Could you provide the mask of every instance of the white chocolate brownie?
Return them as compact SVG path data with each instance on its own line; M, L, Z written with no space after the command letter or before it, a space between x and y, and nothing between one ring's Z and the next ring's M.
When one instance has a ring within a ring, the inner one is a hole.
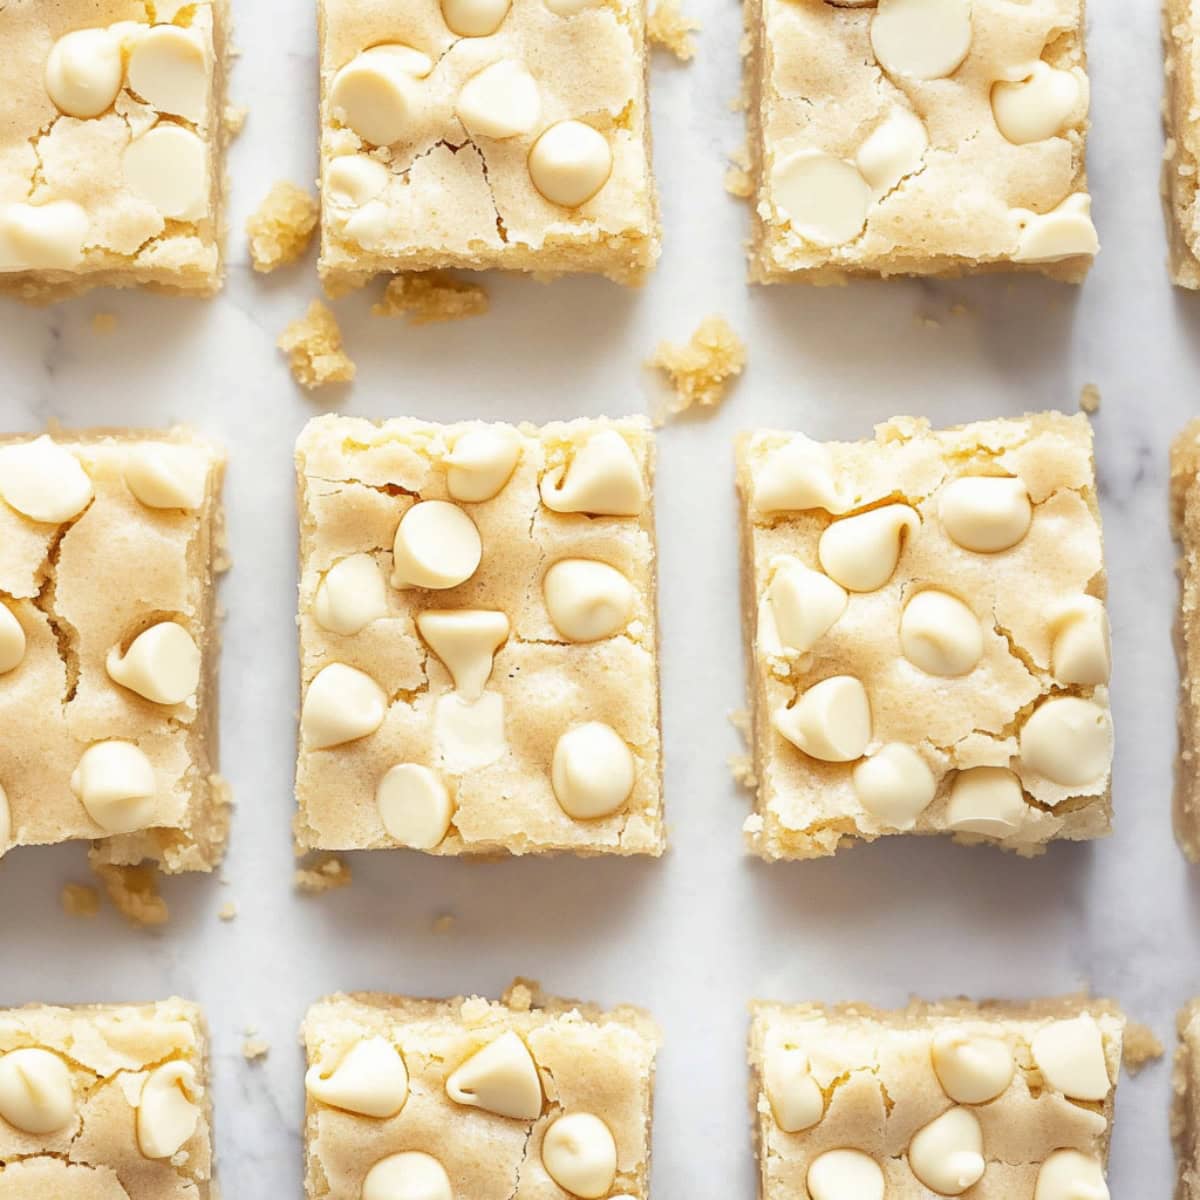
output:
M659 855L663 848L652 487L653 443L644 419L578 421L538 427L469 423L442 426L403 418L381 423L331 416L311 421L297 441L301 530L300 628L302 696L296 841L303 851L406 847L438 854L571 852Z
M1196 38L1200 23L1200 8L1194 0L1163 0L1163 31L1166 89L1163 111L1166 140L1163 168L1162 189L1169 247L1169 263L1172 279L1178 285L1193 289L1200 288L1200 236L1197 171L1200 160L1200 122L1197 118L1197 99L1200 94L1197 76Z
M1106 1170L1125 1019L1112 1003L1068 997L1027 1003L913 1002L903 1011L883 1011L859 1004L841 1006L754 1004L750 1041L751 1089L762 1200L901 1200L967 1194L979 1200L1107 1200Z
M212 295L221 285L221 171L223 90L228 29L228 0L147 4L142 0L30 0L0 7L0 38L6 66L5 120L0 124L0 289L33 300L53 299L95 286L153 285L177 291Z
M225 458L214 446L185 429L167 432L111 431L0 438L0 849L90 838L93 862L131 865L149 859L165 871L210 870L220 860L228 829L227 785L216 776L217 738L215 575L223 561L223 526L220 493Z
M1090 427L1085 416L1044 413L935 431L923 420L900 417L878 427L874 441L820 444L798 434L761 431L742 437L738 449L738 478L743 514L744 602L758 804L746 827L751 848L767 859L831 855L844 843L896 833L950 833L963 842L989 841L1024 854L1039 853L1050 839L1091 839L1109 832L1112 734L1107 685L1110 666L1102 545Z
M658 258L658 216L650 159L644 0L416 0L399 8L390 0L320 0L322 239L320 270L327 287L335 291L361 285L376 274L444 268L507 268L539 273L596 272L624 282L637 282Z
M841 282L849 276L944 275L994 269L1033 269L1069 281L1081 281L1098 249L1086 181L1085 152L1089 93L1083 38L1084 0L875 0L746 0L749 89L749 142L754 206L750 277L760 282L799 280L820 284Z
M63 1007L36 1005L0 1011L0 1200L204 1200L215 1195L206 1031L199 1007L177 998L156 1003Z
M1191 1001L1180 1013L1178 1019L1179 1044L1175 1056L1173 1076L1173 1101L1171 1119L1171 1131L1177 1157L1177 1179L1176 1200L1200 1200L1200 998Z
M1172 528L1181 550L1178 568L1180 579L1180 603L1176 629L1176 644L1180 666L1181 684L1178 718L1179 753L1177 761L1174 800L1174 824L1177 841L1191 861L1200 861L1200 776L1197 769L1197 743L1200 738L1200 485L1200 418L1189 423L1173 442L1170 455Z
M437 1001L369 994L335 995L310 1008L303 1031L307 1052L306 1183L309 1200L372 1200L419 1195L425 1200L511 1200L558 1200L567 1195L585 1200L644 1200L648 1197L654 1063L660 1035L653 1021L639 1010L626 1007L608 1010L542 996L536 986L518 980L499 1004L476 997Z

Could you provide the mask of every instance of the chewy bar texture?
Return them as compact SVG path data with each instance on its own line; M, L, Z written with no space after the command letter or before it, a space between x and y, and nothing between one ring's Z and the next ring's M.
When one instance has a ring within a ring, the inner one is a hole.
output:
M1178 717L1180 751L1176 775L1174 813L1175 833L1181 847L1192 861L1200 861L1200 775L1197 762L1197 743L1200 738L1200 487L1197 482L1200 471L1200 419L1190 423L1176 438L1171 449L1171 495L1173 532L1180 544L1180 605L1176 629L1176 640L1181 672L1181 687Z
M642 419L579 421L542 427L474 424L440 426L401 418L380 423L326 416L310 422L297 443L301 524L300 632L302 687L297 840L302 849L412 848L439 854L563 852L658 855L663 849L657 667L651 437Z
M906 1010L890 1012L855 1004L843 1006L755 1004L750 1043L752 1094L762 1200L913 1200L965 1194L975 1200L1107 1200L1105 1177L1116 1085L1121 1061L1124 1018L1111 1003L1066 998L1027 1003L913 1002Z
M62 1007L36 1005L0 1011L0 1199L12 1200L202 1200L215 1195L205 1024L198 1007L182 1000L172 999L153 1004Z
M1086 184L1085 151L1089 91L1083 41L1084 0L880 0L869 4L806 0L747 0L750 151L754 184L751 276L761 282L789 280L836 284L849 276L929 275L1028 267L1071 282L1083 279L1098 248Z
M1025 854L1039 853L1051 838L1090 839L1109 832L1112 731L1107 688L1110 666L1100 519L1095 488L1091 430L1084 417L1047 413L935 431L923 420L900 417L878 427L873 442L820 444L798 434L759 432L742 437L737 454L743 517L745 611L758 804L746 827L751 848L767 859L816 857L833 853L844 843L903 832L952 834L962 842L988 841Z
M636 283L658 258L658 217L650 161L644 0L418 0L398 6L393 0L321 0L321 77L322 277L333 291L361 285L378 273L449 267L518 269L546 275L584 271Z
M421 1196L422 1200L566 1200L647 1200L653 1082L658 1030L648 1015L628 1007L610 1011L541 996L535 986L517 982L499 1004L475 997L441 1002L370 994L332 996L310 1009L303 1029L309 1064L306 1080L307 1194L311 1200L374 1200Z
M1178 1016L1179 1045L1175 1057L1173 1077L1174 1093L1171 1118L1171 1130L1176 1152L1178 1176L1176 1200L1200 1200L1200 998L1196 998Z
M98 285L125 286L148 284L184 292L212 294L221 282L220 203L224 57L227 22L227 0L148 4L142 0L30 0L0 6L0 38L5 64L5 98L0 108L0 288L32 300L52 299Z
M1197 32L1200 27L1200 9L1195 0L1165 0L1163 8L1166 91L1164 106L1164 121L1167 139L1162 182L1169 246L1169 263L1174 283L1193 289L1200 288L1200 212L1197 173L1200 162L1200 120L1197 110L1200 93L1196 47Z
M0 438L0 854L15 846L93 839L93 860L117 865L151 860L167 871L211 870L221 857L228 826L227 786L217 777L215 576L224 549L220 489L225 459L213 445L180 428L164 434L123 431Z

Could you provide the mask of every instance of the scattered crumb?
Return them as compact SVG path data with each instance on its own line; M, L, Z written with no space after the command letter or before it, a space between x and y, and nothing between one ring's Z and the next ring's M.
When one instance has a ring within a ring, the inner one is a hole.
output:
M688 62L695 56L696 46L692 33L701 31L702 25L684 12L680 0L658 0L647 21L646 32L648 41L653 45L666 49L681 61Z
M392 278L379 302L371 308L375 316L391 317L404 315L410 325L422 325L456 320L485 314L489 308L488 292L479 284L459 280L443 272L401 274Z
M256 271L266 273L298 260L307 250L319 218L319 204L310 193L287 181L277 181L256 210L247 220L246 226L252 263Z
M1149 1027L1136 1021L1129 1021L1126 1027L1123 1048L1123 1066L1132 1074L1136 1074L1149 1063L1161 1059L1164 1054L1164 1048L1161 1042Z
M749 198L753 193L753 180L749 171L745 168L736 164L728 167L724 177L724 185L727 192L732 196L743 199Z
M914 319L917 324L923 328L936 329L941 327L942 322L937 318L928 314L915 314Z
M722 316L710 315L703 320L687 344L660 342L649 365L666 372L676 395L668 404L668 412L673 415L681 413L697 404L702 407L713 407L723 401L729 380L741 374L746 362L745 345Z
M316 861L311 866L298 868L295 873L294 882L297 889L305 894L320 894L350 885L352 881L351 869L345 861L335 856L330 855Z
M457 917L453 914L449 913L445 913L437 916L433 921L431 927L433 933L439 935L444 935L449 933L453 930L457 923Z
M348 382L354 379L356 371L355 363L344 352L341 332L333 312L319 300L313 300L305 316L293 321L278 338L278 347L289 355L289 365L293 375L300 385L310 390L332 383Z
M248 110L243 106L225 105L222 114L222 125L226 136L230 139L236 138L243 130L247 118Z
M951 316L964 316L970 314L970 308L964 301L956 301L950 305L949 312Z
M752 756L745 753L730 755L726 761L735 784L750 791L756 790L758 785L757 777L754 770Z
M169 918L168 906L158 891L159 875L151 866L122 866L96 863L94 869L101 881L110 900L119 912L134 925L157 926L165 924Z
M1079 406L1082 411L1090 415L1099 411L1101 404L1101 395L1099 387L1095 384L1089 383L1082 388L1079 402Z
M60 899L63 910L67 915L78 918L91 918L96 916L100 907L100 897L95 888L85 885L69 883L62 888Z
M224 904L218 913L219 919L224 922L231 922L238 916L238 909L236 903L231 901Z
M118 318L115 313L107 312L96 312L91 319L91 329L98 334L109 334L116 330L118 323Z
M269 1042L265 1039L254 1035L254 1030L248 1030L242 1048L242 1055L247 1062L253 1062L261 1060L269 1054L270 1048Z
M751 720L749 711L744 709L733 710L728 713L728 718L731 724L748 742L751 729Z

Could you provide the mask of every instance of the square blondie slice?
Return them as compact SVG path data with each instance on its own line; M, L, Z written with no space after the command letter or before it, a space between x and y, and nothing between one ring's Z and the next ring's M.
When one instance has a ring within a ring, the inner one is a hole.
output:
M0 436L0 854L13 847L91 838L93 862L118 866L150 860L166 871L211 870L221 858L228 829L227 787L216 773L217 735L215 577L223 566L224 538L220 493L225 457L216 447L183 428L167 432L95 431L40 436Z
M1174 1094L1171 1118L1171 1131L1177 1158L1177 1200L1200 1200L1200 997L1191 1001L1180 1013L1178 1019L1179 1044L1175 1056L1173 1079Z
M1043 413L934 431L925 420L899 417L878 427L873 441L819 444L802 435L762 431L742 436L736 456L743 525L744 603L758 809L745 826L751 848L767 860L832 855L842 844L898 833L949 833L962 842L991 842L1024 854L1038 854L1051 839L1091 839L1109 832L1112 730L1107 687L1110 663L1103 556L1090 427L1084 416Z
M659 855L663 849L651 436L644 419L586 420L537 427L474 423L438 425L402 418L379 423L331 416L312 420L299 437L301 724L297 783L299 848L329 850L406 847L438 854L570 852Z
M478 1200L547 1200L564 1196L642 1200L648 1197L654 1067L660 1032L647 1014L629 1007L610 1010L542 996L536 985L518 980L499 1004L476 997L437 1001L370 994L334 995L311 1007L302 1030L310 1068L306 1077L306 1181L309 1200L350 1200L397 1195Z
M1175 634L1181 677L1178 717L1179 752L1177 761L1174 800L1174 824L1177 841L1191 861L1200 861L1200 776L1197 769L1197 744L1200 739L1200 483L1200 418L1189 423L1173 441L1170 456L1172 529L1181 551L1178 566L1180 581L1180 602Z
M1197 169L1200 162L1200 122L1197 118L1197 101L1200 94L1196 48L1197 32L1200 28L1200 9L1194 0L1163 0L1163 31L1166 89L1163 110L1166 144L1163 165L1162 188L1168 238L1170 275L1176 284L1192 289L1200 288L1200 208L1198 201Z
M1098 248L1086 183L1085 154L1089 92L1083 36L1084 0L1044 0L1028 5L1002 0L879 0L868 4L812 0L746 0L749 146L753 185L752 279L759 282L796 280L820 284L843 282L848 276L947 275L995 269L1033 269L1070 282L1083 279Z
M174 1200L215 1196L206 1028L198 1006L175 998L157 1003L62 1007L36 1005L0 1011L0 1200Z
M1065 1200L1069 1197L1108 1197L1105 1179L1125 1020L1114 1004L1072 997L1023 1003L913 1002L902 1011L883 1011L859 1004L837 1006L755 1003L750 1038L751 1096L762 1200L881 1200L885 1198L967 1194L979 1200Z
M214 294L221 284L221 202L224 93L228 0L148 4L141 0L32 0L0 8L0 39L6 62L6 119L0 126L0 289L30 300L51 300L96 286L152 285L179 292Z
M335 292L364 284L375 274L440 268L511 269L547 274L592 272L635 283L653 266L659 251L658 211L651 168L645 0L418 0L400 7L358 0L320 0L322 241L319 267L327 288Z

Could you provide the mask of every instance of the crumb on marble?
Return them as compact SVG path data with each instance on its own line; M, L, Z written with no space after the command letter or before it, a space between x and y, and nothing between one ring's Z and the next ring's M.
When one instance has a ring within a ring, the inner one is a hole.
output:
M1087 414L1092 415L1099 411L1101 404L1101 393L1099 387L1092 382L1084 385L1081 391L1079 402L1080 410Z
M99 894L94 887L72 883L68 883L63 886L60 896L60 900L63 911L69 916L77 918L93 918L98 914L100 907L100 899Z
M1148 1026L1135 1021L1129 1021L1124 1035L1122 1064L1131 1075L1135 1075L1151 1062L1161 1059L1164 1054L1163 1044Z
M300 892L312 895L324 893L351 885L352 873L348 864L342 859L332 854L313 861L310 865L297 868L294 877L295 886Z
M666 49L681 61L688 62L694 57L696 50L695 40L692 34L702 29L701 24L683 11L681 0L658 0L647 21L646 32L648 41L653 45Z
M218 918L224 922L231 922L238 916L238 908L236 902L230 901L222 906L218 913Z
M753 182L750 172L745 168L736 164L731 164L727 169L724 176L724 186L727 193L739 199L748 199L753 193Z
M648 365L666 372L675 395L667 404L668 414L677 415L696 405L711 408L721 403L731 380L740 375L746 364L746 346L721 315L710 315L704 319L686 344L676 344L664 341L659 343Z
M733 781L740 787L750 791L756 791L758 784L757 777L754 770L752 756L746 752L728 756L727 762Z
M109 899L120 914L133 924L150 927L163 925L169 920L169 909L158 889L159 873L150 866L128 866L108 864L96 864L93 869L101 881Z
M92 316L90 324L93 332L99 334L108 334L114 332L118 325L118 318L116 314L111 312L97 312Z
M751 735L752 723L749 711L745 709L739 709L728 712L728 719L731 725L748 741Z
M267 273L294 262L303 256L310 243L319 218L319 204L310 193L288 181L280 180L275 183L253 214L247 219L246 225L251 261L256 272Z
M414 326L458 320L485 314L491 305L486 289L477 283L460 280L445 272L432 271L395 275L389 282L381 298L372 308L373 315L384 317L404 316L409 324Z
M252 1063L264 1059L270 1053L270 1043L265 1039L257 1035L253 1028L248 1028L242 1047L242 1055L245 1060Z
M278 347L289 356L289 366L294 377L300 385L310 390L332 383L352 382L356 373L355 364L344 351L341 331L333 312L319 300L313 300L306 314L288 325L278 339Z
M222 127L228 139L234 139L241 133L245 125L248 113L248 109L244 106L237 106L228 104L223 107L222 118Z

